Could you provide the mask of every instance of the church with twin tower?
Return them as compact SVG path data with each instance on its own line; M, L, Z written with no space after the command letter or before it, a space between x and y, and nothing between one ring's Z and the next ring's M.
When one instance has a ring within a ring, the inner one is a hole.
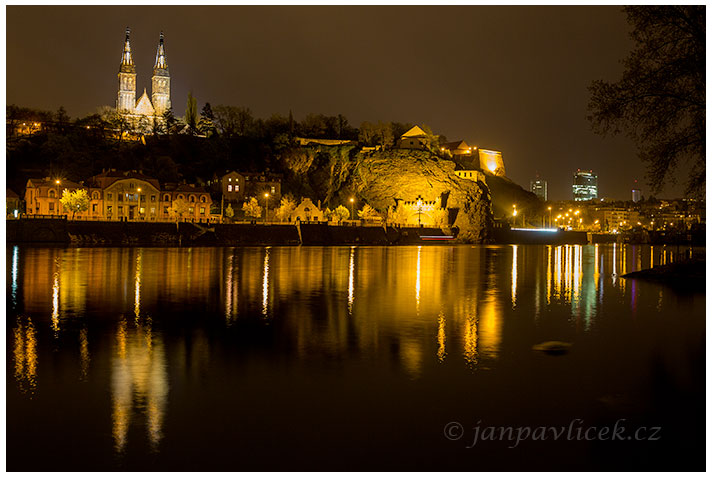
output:
M124 48L118 75L119 83L116 106L117 112L134 125L142 129L147 129L155 122L163 124L163 113L171 109L170 90L170 76L165 53L163 33L161 31L158 45L151 84L151 96L150 100L145 89L140 98L136 101L136 70L132 56L130 42L130 30L127 26ZM142 125L144 121L148 122Z

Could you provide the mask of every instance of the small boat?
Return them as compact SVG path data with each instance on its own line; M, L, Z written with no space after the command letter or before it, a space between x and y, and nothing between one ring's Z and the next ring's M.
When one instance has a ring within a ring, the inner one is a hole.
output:
M422 240L427 241L452 241L456 238L452 235L422 235L418 237Z

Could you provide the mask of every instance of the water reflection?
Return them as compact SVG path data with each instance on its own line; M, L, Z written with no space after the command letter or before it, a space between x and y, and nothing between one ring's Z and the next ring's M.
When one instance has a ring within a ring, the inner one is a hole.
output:
M111 365L111 381L113 438L116 450L120 452L125 449L132 413L136 410L145 417L146 432L150 446L156 450L162 437L162 429L169 389L165 355L162 338L153 335L150 321L134 321L132 325L122 318L116 330Z
M18 278L18 264L19 246L14 246L12 250L11 282L11 292L12 304L13 308L17 308Z
M86 447L88 425L73 433L47 418L58 415L67 424L79 397L93 400L81 413L104 439L96 440L109 457L118 451L117 462L137 457L142 466L197 439L188 432L218 431L198 436L210 445L196 447L225 454L220 445L233 451L243 447L230 439L241 433L245 440L265 438L246 432L259 418L272 427L288 413L313 405L346 417L331 401L330 391L356 396L352 404L372 404L377 391L393 388L394 396L419 399L428 406L445 396L463 399L458 410L492 410L490 401L506 404L517 382L539 383L560 376L573 385L530 398L538 406L555 396L573 408L578 374L583 382L604 367L596 393L610 385L610 369L622 372L616 383L636 381L641 374L626 350L630 341L655 339L654 347L665 347L670 337L687 332L667 320L686 303L667 289L626 279L615 274L672 260L671 252L656 248L604 244L593 246L466 246L404 247L102 248L81 249L7 248L8 293L19 302L8 322L8 409L16 413L15 437L33 427L42 438L65 432L70 439L56 447ZM591 365L583 372L531 368L532 345L542 340L570 340L578 347L568 358L545 363ZM617 368L611 347L627 359ZM285 390L296 399L283 410ZM52 401L50 412L32 406ZM368 415L356 406L357 421ZM146 459L146 449L158 453ZM431 390L434 395L412 391Z
M37 377L38 359L36 331L31 318L23 319L18 318L13 329L13 348L14 376L20 390L24 393L33 394L37 387Z

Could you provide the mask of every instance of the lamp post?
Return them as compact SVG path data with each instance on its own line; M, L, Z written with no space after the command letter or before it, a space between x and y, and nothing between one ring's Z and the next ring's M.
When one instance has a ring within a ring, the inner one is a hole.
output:
M267 221L269 208L268 204L269 198L269 193L265 193L264 195L266 202L265 221L266 223Z
M353 220L354 218L354 212L353 207L354 209L354 198L352 197L348 200L350 201L351 211L351 215L350 219Z
M141 187L137 188L138 194L138 217L140 221L141 215L141 206L140 208L141 197L140 193L141 191Z
M548 208L549 216L548 227L551 228L552 218L552 209L550 205Z
M513 219L512 222L515 227L516 225L516 219L518 212L516 208L516 204L513 204L513 211L512 215Z
M418 212L418 226L421 227L421 217L423 198L419 195L416 199L417 208Z

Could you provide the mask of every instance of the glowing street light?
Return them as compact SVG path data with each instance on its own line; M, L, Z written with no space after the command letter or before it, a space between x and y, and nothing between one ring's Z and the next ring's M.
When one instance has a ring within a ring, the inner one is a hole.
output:
M141 208L140 204L141 198L140 191L141 193L141 187L137 188L138 194L138 216L140 220L141 214Z
M269 193L265 192L264 196L266 200L266 204L265 219L265 223L266 221L268 216L269 204L268 206L269 197Z
M351 213L351 220L355 219L354 218L354 198L352 197L348 200L350 201Z

